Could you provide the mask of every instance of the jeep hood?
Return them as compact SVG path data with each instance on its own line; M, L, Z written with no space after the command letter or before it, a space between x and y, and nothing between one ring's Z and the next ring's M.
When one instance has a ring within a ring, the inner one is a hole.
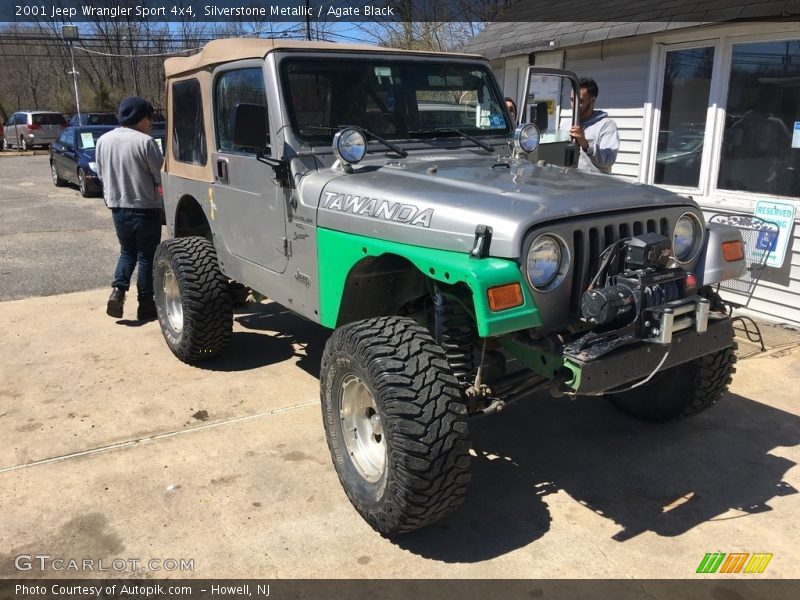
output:
M680 205L696 206L690 199L655 187L626 182L611 176L546 165L538 166L527 161L490 158L427 157L359 164L349 174L337 169L323 169L319 174L332 176L321 188L317 222L320 227L432 248L465 252L472 249L476 225L483 224L493 228L490 255L516 259L520 254L523 236L532 226L586 214Z

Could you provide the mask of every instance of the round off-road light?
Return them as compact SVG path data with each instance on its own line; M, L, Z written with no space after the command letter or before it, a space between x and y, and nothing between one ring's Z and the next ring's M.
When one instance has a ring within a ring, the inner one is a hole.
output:
M702 246L704 234L703 228L697 217L692 213L688 212L681 215L675 224L672 237L672 247L675 258L682 263L687 263L693 261Z
M536 125L530 123L519 125L515 128L513 135L513 143L516 152L527 154L534 151L538 147L540 140L540 131Z
M360 130L353 128L347 128L336 133L333 139L333 151L336 157L342 162L348 164L353 164L358 162L364 158L367 150L367 141L365 136Z

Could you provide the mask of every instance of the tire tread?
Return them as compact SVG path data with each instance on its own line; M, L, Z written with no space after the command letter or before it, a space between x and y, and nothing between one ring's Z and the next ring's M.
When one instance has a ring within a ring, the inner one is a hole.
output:
M210 241L201 237L182 237L164 241L159 245L154 261L157 266L160 260L166 260L178 279L183 305L183 330L178 344L174 345L167 341L173 353L182 361L191 364L218 355L228 346L232 333L232 302L228 280L224 277L219 268L215 249ZM164 307L157 301L157 310L162 329L169 326Z
M458 383L449 366L443 349L434 341L429 332L411 319L396 317L378 317L349 324L336 330L326 345L321 366L323 395L334 352L350 352L367 368L385 418L384 428L392 432L392 442L387 467L393 470L387 484L386 502L377 510L368 510L362 507L337 468L340 480L351 503L374 528L384 534L395 534L409 532L437 521L454 510L463 502L470 479L470 465L467 414Z

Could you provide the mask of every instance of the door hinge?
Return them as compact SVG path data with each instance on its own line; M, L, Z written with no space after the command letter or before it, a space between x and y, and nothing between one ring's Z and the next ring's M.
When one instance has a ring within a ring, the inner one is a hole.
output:
M285 257L289 258L291 255L291 244L288 238L282 238L283 242L283 250Z

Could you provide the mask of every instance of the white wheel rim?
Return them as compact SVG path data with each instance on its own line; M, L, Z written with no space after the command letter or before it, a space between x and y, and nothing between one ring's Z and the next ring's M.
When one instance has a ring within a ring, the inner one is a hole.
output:
M177 333L181 333L183 328L183 311L181 295L176 276L171 269L167 268L164 274L162 282L162 286L164 297L165 310L168 322L173 330Z
M364 382L357 376L351 374L346 376L341 383L339 409L341 424L346 448L357 471L367 482L374 483L380 480L386 467L387 450L382 422L372 395Z

